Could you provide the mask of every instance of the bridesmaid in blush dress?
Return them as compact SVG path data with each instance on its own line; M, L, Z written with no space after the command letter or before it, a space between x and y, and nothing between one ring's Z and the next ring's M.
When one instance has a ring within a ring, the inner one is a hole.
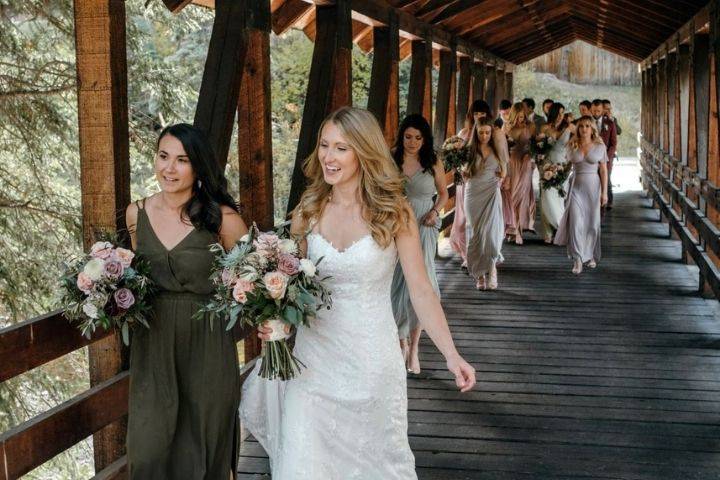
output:
M608 183L607 165L608 159L605 145L598 133L596 125L590 116L582 116L577 123L577 136L570 141L567 156L573 167L573 171L565 211L560 221L555 240L556 245L566 245L569 258L573 259L573 274L581 274L585 262L589 268L595 268L601 256L600 238L601 234L601 206L607 205L608 197L607 193Z
M509 237L514 237L515 244L523 245L522 231L527 230L534 231L534 224L536 205L532 183L534 164L529 152L530 143L535 133L533 124L527 121L523 105L520 101L513 105L509 121L506 125L506 132L512 143L510 150L510 193L512 204L513 226L507 233Z
M456 186L455 206L453 222L450 237L450 243L453 250L461 256L463 261L462 265L463 269L467 268L467 262L466 253L467 249L466 236L466 215L463 204L464 192L464 186L461 184ZM493 118L490 106L484 100L474 100L467 112L464 127L457 135L466 141L468 141L475 122L483 118Z
M507 164L507 148L503 146L496 147L492 141L493 125L490 119L480 119L468 144L472 161L463 171L465 182L465 208L468 213L466 232L468 243L467 255L469 274L478 281L476 285L479 290L495 290L497 286L497 264L503 260L501 252L504 234L504 224L500 186L506 174Z

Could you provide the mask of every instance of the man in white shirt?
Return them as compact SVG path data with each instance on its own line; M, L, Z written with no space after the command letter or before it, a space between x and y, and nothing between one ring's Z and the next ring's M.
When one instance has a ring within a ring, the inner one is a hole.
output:
M526 98L522 100L524 106L527 119L535 125L535 130L536 134L539 133L542 126L545 123L542 117L535 115L534 108L535 110L535 103L534 99L530 98Z

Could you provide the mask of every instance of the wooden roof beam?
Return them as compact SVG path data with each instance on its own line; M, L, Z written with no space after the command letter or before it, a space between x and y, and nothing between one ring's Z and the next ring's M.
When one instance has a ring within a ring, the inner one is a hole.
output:
M479 0L462 0L449 6L430 19L429 20L430 23L437 24L452 19L457 16L465 13L469 10L477 8L487 8L494 0L477 1Z
M709 28L709 5L707 5L697 12L695 16L687 22L676 32L671 35L653 51L642 60L641 68L646 68L650 65L676 48L678 33L680 36L680 44L689 42L691 35L705 31Z
M635 24L628 26L623 25L616 21L614 24L608 27L598 25L596 28L599 30L617 35L624 35L641 41L646 44L651 48L653 48L656 42L657 35L644 31L642 31L640 26ZM574 18L578 19L589 24L594 24L595 17L589 12L576 9L573 14Z
M519 19L515 16L521 13L523 8L519 7L513 11L514 15L507 15L501 18L486 24L482 27L478 27L475 31L477 33L470 33L464 36L472 41L486 37L497 32L506 32L511 28L515 28L521 25L525 25L525 28L529 30L534 29L534 25L531 23L531 19L526 16ZM547 18L552 18L559 13L568 15L570 11L570 7L565 2L565 0L549 0L545 5L546 9L545 14Z
M494 28L482 34L472 37L473 41L477 41L487 48L496 48L497 44L518 38L518 35L524 32L529 33L541 34L540 30L533 28L533 24L528 21L521 22L508 20L504 22L502 28ZM554 9L547 12L543 19L544 23L555 24L559 21L570 19L566 6L561 9ZM552 43L552 37L548 40L547 36L543 33L543 38Z
M313 6L302 0L286 0L272 15L272 29L275 34L279 35L283 33L298 22L303 16L307 15L313 10Z
M509 10L507 5L502 4L475 12L475 10L469 11L465 23L468 26L462 27L454 31L459 35L464 36L480 30L486 26L502 20L520 11L521 7L514 2Z

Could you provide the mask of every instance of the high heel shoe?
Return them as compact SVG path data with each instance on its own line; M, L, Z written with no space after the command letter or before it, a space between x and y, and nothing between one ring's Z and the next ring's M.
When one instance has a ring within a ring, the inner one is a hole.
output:
M572 273L578 275L582 272L583 268L583 265L581 261L579 260L575 260L574 263L574 265L572 269Z
M545 244L547 244L549 245L553 243L553 238L550 234L549 236L545 236L544 240Z
M494 266L489 273L489 278L487 288L490 290L496 290L498 286L497 275L497 270Z

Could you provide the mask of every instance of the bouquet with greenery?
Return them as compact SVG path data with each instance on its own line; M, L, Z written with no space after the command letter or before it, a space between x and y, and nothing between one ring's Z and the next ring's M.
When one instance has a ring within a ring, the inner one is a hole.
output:
M440 154L442 158L446 172L454 171L454 181L457 185L463 183L461 174L460 173L462 168L469 163L469 150L464 139L458 136L453 136L446 139L442 145Z
M568 178L571 171L571 163L551 163L549 162L541 164L540 169L540 185L543 190L547 190L551 188L556 188L560 197L565 197L566 193L564 189L564 185Z
M238 320L243 324L254 327L267 323L273 331L271 340L263 344L260 374L263 378L287 380L293 378L304 365L293 354L287 342L289 327L307 326L321 308L330 308L332 303L331 294L323 283L327 278L320 278L317 270L322 258L316 262L300 257L298 241L282 229L273 233L260 232L254 224L249 233L239 240L231 250L226 252L220 244L211 247L217 256L211 279L217 287L212 300L198 312L198 317L209 313L210 321L218 316L228 320L226 329L231 330Z
M542 134L538 134L534 140L530 142L530 154L535 160L536 165L540 166L540 165L544 164L548 154L552 149L556 142L556 138Z
M66 318L72 323L76 323L84 336L90 338L98 327L109 329L114 327L119 329L124 343L128 346L130 339L130 329L139 324L149 329L146 317L150 309L149 298L152 293L153 286L149 276L149 264L136 258L132 251L119 247L108 241L98 241L91 247L90 252L82 257L66 263L64 272L61 278L62 294L61 304Z

